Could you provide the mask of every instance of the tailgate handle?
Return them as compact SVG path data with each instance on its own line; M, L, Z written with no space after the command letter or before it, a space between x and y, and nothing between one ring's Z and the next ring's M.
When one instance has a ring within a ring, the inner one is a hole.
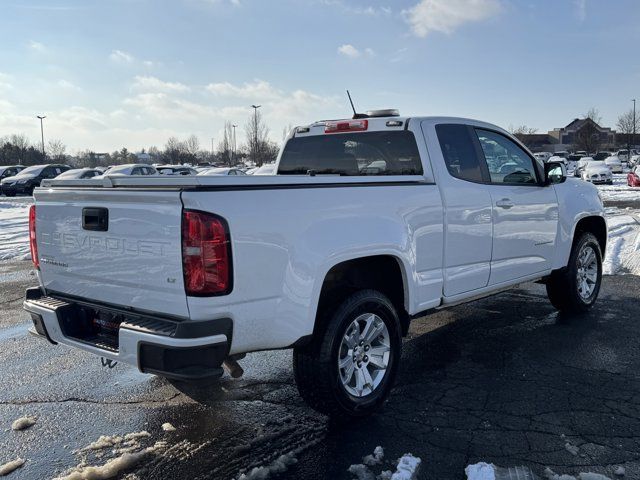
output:
M87 207L82 209L82 226L84 230L101 231L108 231L108 209L103 207Z

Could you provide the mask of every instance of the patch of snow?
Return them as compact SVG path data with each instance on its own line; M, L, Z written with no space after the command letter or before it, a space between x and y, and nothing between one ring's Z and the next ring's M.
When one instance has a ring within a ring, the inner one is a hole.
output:
M588 472L589 473L579 473L577 477L565 474L561 475L557 474L547 466L544 471L545 477L549 480L611 480L610 478L605 476L601 474Z
M36 422L36 417L30 416L25 416L20 418L19 418L12 423L11 429L15 431L19 431L27 429L34 425Z
M4 476L8 475L17 469L23 466L25 462L25 459L18 458L18 459L8 462L0 466L0 476Z
M393 473L392 471L388 470L384 471L382 471L376 478L376 480L391 480Z
M399 460L396 468L396 472L393 473L391 480L415 480L421 461L420 457L415 457L410 453L402 456Z
M105 480L115 477L121 473L134 467L147 456L166 446L166 442L156 442L156 444L141 451L133 453L125 453L115 458L111 459L104 464L99 466L89 466L82 464L75 467L63 476L58 477L53 480Z
M379 464L381 464L384 457L384 450L381 446L377 446L374 450L373 455L368 455L363 458L363 462L365 465L372 466Z
M145 431L130 433L123 436L100 436L98 440L73 453L79 453L110 448L122 445L126 447L130 447L135 445L139 439L143 438L150 437L149 432Z
M176 430L176 429L171 423L167 422L163 424L162 425L162 430L166 432L171 432Z
M240 475L239 480L266 480L273 474L277 474L285 472L289 467L298 462L293 453L289 453L280 456L270 464L267 466L254 467L249 473Z
M640 217L637 211L622 210L614 208L608 208L605 213L607 218L608 232L608 239L605 257L603 263L603 273L606 275L612 275L625 272L631 274L640 275Z
M0 201L0 260L17 259L28 259L30 255L28 235L28 210L33 200L29 199L24 201Z
M488 464L484 462L480 462L472 465L468 465L465 469L465 473L467 477L467 480L496 480L495 473L495 466L492 464Z
M567 441L564 446L567 451L571 454L575 456L578 455L579 451L579 448L576 446Z
M359 480L375 480L375 475L366 465L362 464L351 464L347 471L353 475Z
M629 187L627 184L627 174L613 174L613 185L597 185L601 198L605 201L631 201L640 200L640 188L636 187Z
M617 476L625 476L626 472L625 468L622 466L618 466L620 467L617 467L614 473Z

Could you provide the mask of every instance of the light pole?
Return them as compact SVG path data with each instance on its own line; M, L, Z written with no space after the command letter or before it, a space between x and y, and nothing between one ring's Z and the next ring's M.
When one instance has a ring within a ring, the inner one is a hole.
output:
M232 164L235 165L237 161L236 156L236 129L237 125L233 124L232 123L233 133L233 139L232 158Z
M45 117L47 116L42 116L38 115L37 118L40 119L41 127L41 132L42 146L42 150L43 158L45 155L44 136L43 131L43 119L47 118Z
M636 99L632 99L633 105L633 130L632 141L635 148L636 142L635 144L636 126ZM631 156L631 151L629 149L629 160Z
M258 150L258 127L257 112L261 105L252 105L252 108L254 108L254 153L254 162L257 166L258 160L257 162Z
M214 139L212 136L211 141L211 154L213 157L214 153Z

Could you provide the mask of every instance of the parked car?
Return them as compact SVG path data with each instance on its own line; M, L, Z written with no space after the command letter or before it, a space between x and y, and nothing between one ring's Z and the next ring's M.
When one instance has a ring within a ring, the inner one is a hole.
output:
M579 159L576 164L574 172L574 176L576 177L580 177L582 173L583 170L589 162L593 162L594 161L592 157L584 156Z
M8 196L13 196L20 194L32 195L34 188L39 187L43 179L51 179L70 169L68 165L54 164L47 165L37 165L28 167L21 171L16 175L2 179L0 186L2 193Z
M125 164L113 166L107 169L99 178L106 176L114 177L115 176L143 176L158 175L156 168L150 165L144 164Z
M533 154L535 158L541 161L546 163L553 155L552 153L548 152L538 152Z
M219 167L213 168L206 169L198 173L198 175L208 175L225 176L229 175L233 176L242 175L247 175L243 171L237 168L229 167Z
M614 156L614 154L610 152L606 151L602 151L595 153L592 157L593 159L598 161L602 161L611 156Z
M583 168L581 172L581 178L586 181L595 184L612 184L612 175L611 171L604 161L589 161Z
M633 168L627 175L627 185L633 187L640 187L640 165L638 165Z
M613 173L623 173L623 167L622 163L618 157L614 155L615 156L610 156L605 159L604 158L604 162L609 168ZM596 160L598 159L593 159Z
M194 168L185 166L177 165L163 165L155 167L158 173L164 175L197 175L198 171Z
M264 164L252 173L252 175L256 176L260 176L275 175L276 173L276 164Z
M628 162L629 158L629 150L625 149L620 149L622 150L618 150L615 155L619 158L621 162Z
M25 169L25 166L19 165L16 165L12 166L0 166L0 181L5 178L11 177L16 175L21 171Z
M509 132L488 123L458 118L381 116L373 112L366 118L319 122L289 133L273 177L245 176L233 183L216 176L142 178L133 186L127 178L113 178L109 185L58 189L53 179L37 190L29 215L32 258L40 286L27 290L24 305L41 337L134 366L144 372L191 382L213 379L223 374L223 364L240 374L238 362L247 352L293 347L294 377L302 398L317 410L333 416L364 417L380 408L392 389L402 356L402 336L407 334L411 319L429 312L492 294L528 281L544 281L551 303L561 311L583 312L592 307L598 298L607 233L603 207L594 185L566 177L563 164L540 164ZM499 153L518 166L506 174L488 168L486 156ZM365 170L373 161L380 162L374 175Z
M630 168L634 167L640 164L640 155L634 155L632 156L631 156L628 162L629 169Z
M567 165L568 162L566 158L561 156L554 155L550 157L549 157L547 161L548 162L558 162Z
M71 169L66 171L54 178L58 179L89 179L102 174L101 170L89 168L79 168L77 169Z

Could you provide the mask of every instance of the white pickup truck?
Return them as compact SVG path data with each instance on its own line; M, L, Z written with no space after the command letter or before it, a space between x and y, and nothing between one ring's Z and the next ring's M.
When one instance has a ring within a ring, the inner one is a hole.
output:
M301 396L316 410L335 416L364 416L378 409L390 393L400 361L402 341L412 319L438 309L483 297L526 281L544 281L551 303L560 310L579 312L592 307L599 293L607 232L602 203L593 184L566 177L563 164L540 162L513 136L492 124L459 118L407 117L371 112L353 119L318 122L292 130L279 156L276 175L259 177L181 176L48 181L35 191L35 203L30 212L31 251L41 286L27 290L24 308L30 313L37 332L53 343L61 343L136 366L140 371L190 382L222 376L222 363L233 366L246 352L292 348L294 374Z

